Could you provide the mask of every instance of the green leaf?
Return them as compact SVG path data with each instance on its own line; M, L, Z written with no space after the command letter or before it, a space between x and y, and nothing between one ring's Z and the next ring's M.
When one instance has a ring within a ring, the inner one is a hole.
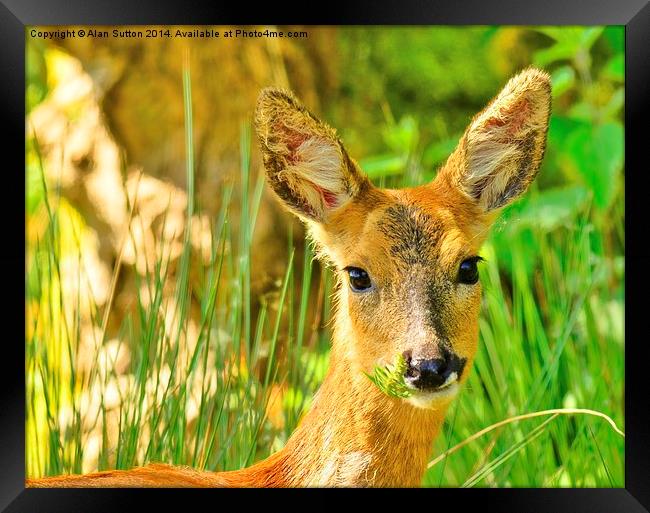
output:
M534 54L534 63L540 66L545 66L551 63L561 60L568 60L574 58L579 52L588 52L603 31L603 27L542 27L534 29L554 39L556 43L549 47L539 51Z
M417 144L419 134L417 122L415 118L411 116L405 116L399 120L398 124L386 127L383 132L383 136L386 144L394 151L398 153L406 154L410 153Z
M587 128L591 125L582 121L566 116L552 115L549 124L548 140L549 138L549 144L556 146L560 146L566 142L568 136L576 130L583 128Z
M567 143L570 139L571 134L580 129L589 128L591 124L571 117L570 116L551 116L549 124L547 151L545 159L547 165L544 169L563 170L567 168L573 168L570 157Z
M550 38L557 40L559 36L559 27L534 27L533 30L540 33L545 35Z
M580 39L582 48L587 50L591 49L591 48L604 31L604 27L590 27L585 29L581 29Z
M390 365L383 367L375 366L372 375L366 373L366 375L383 393L391 397L402 398L408 398L413 392L407 387L404 381L404 375L407 365L406 361L402 355L398 354L395 364L391 366Z
M611 122L598 126L580 129L571 134L567 144L573 163L586 183L593 190L596 207L604 210L610 203L614 196L617 175L622 169L624 158L624 130L622 124L618 122Z
M624 39L625 33L624 31L625 27L621 25L619 26L607 26L604 31L604 36L613 50L616 52L623 53L625 48L624 43Z
M602 114L603 118L612 118L619 115L620 110L624 107L625 96L624 87L619 87L612 95L610 99L606 105L602 109Z
M575 72L571 66L562 66L554 71L551 76L552 86L552 93L553 97L558 97L573 87L575 83Z
M585 49L589 49L603 32L605 28L596 26L592 27L568 26L548 26L544 27L535 27L534 30L547 36L553 39L558 43L569 44Z
M513 229L518 229L526 227L535 228L547 231L553 230L560 226L573 220L588 198L588 191L584 186L576 185L577 186L547 189L528 199L522 206L518 213L509 220Z
M359 163L363 171L367 174L369 178L378 178L384 176L392 176L402 174L406 164L406 158L403 156L391 154L386 154L362 159Z
M592 124L597 114L596 108L592 103L585 101L581 101L575 103L568 111L569 116L575 119L583 121L588 124Z
M26 210L28 215L34 215L41 203L43 202L45 191L43 187L43 177L36 150L36 142L34 138L28 138L26 150L26 175L25 179L26 205Z
M617 81L622 82L624 81L625 63L624 56L622 53L617 55L608 61L603 70L603 76L606 78Z
M460 133L459 135L434 143L430 145L425 149L422 160L423 165L427 167L433 167L441 163L446 160L456 147L460 138Z
M533 60L537 66L546 66L554 62L562 60L569 60L575 55L576 51L572 46L556 44L549 48L535 52Z
M27 113L31 112L48 94L47 77L47 67L44 55L45 46L39 41L31 38L27 38L26 51L27 56L26 63L26 105Z

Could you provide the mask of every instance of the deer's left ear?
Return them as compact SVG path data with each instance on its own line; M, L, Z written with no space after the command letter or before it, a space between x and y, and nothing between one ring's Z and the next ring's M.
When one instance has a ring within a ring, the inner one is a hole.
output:
M545 151L551 103L551 89L549 75L539 69L529 68L512 78L494 100L472 120L458 146L441 173L440 179L446 179L456 188L476 202L484 212L490 212L506 205L525 192L536 176Z

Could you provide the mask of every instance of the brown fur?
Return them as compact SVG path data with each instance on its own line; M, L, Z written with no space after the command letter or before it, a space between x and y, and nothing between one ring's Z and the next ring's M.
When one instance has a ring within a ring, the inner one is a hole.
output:
M261 93L256 114L256 126L270 185L289 208L306 222L322 258L335 269L338 279L333 342L328 373L308 413L282 450L247 469L218 473L202 472L163 465L152 465L127 471L102 472L83 476L66 476L26 481L29 487L100 486L419 486L427 460L453 394L415 400L394 399L381 393L365 376L375 365L390 363L398 353L408 352L419 358L435 358L446 348L468 362L458 382L466 381L477 348L480 285L459 284L457 277L460 262L477 255L498 209L524 192L536 175L544 152L550 107L549 76L530 68L512 79L486 109L475 118L433 183L401 191L375 189L348 155L333 130L315 118L288 93L268 88ZM369 272L375 288L367 293L351 292L345 267L359 267Z

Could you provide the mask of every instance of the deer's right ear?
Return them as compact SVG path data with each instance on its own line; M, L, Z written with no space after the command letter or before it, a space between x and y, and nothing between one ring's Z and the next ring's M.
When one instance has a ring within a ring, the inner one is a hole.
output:
M545 150L551 103L550 76L541 70L530 68L512 78L494 100L472 120L458 146L439 176L441 182L446 179L447 183L471 199L485 212L494 211L508 204L524 193L537 174Z
M259 95L255 115L255 126L261 148L268 181L275 192L288 208L304 220L325 221L330 213L338 209L362 191L370 183L348 155L333 129L320 121L295 99L291 93L273 88L266 88Z

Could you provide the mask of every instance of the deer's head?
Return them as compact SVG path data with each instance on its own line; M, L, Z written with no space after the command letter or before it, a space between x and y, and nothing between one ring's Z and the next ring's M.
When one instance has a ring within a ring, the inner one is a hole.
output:
M459 143L433 182L409 189L396 190L375 188L348 154L333 129L317 119L288 92L270 88L261 92L256 111L256 128L262 150L268 181L283 203L305 223L323 258L333 267L338 277L338 309L333 357L346 362L350 372L371 372L374 366L394 362L396 354L403 354L408 364L404 382L415 391L408 400L416 406L431 408L452 398L467 376L477 348L481 290L477 269L479 251L499 210L524 193L537 174L545 149L551 98L549 76L537 69L527 69L510 80L496 98L471 121Z

